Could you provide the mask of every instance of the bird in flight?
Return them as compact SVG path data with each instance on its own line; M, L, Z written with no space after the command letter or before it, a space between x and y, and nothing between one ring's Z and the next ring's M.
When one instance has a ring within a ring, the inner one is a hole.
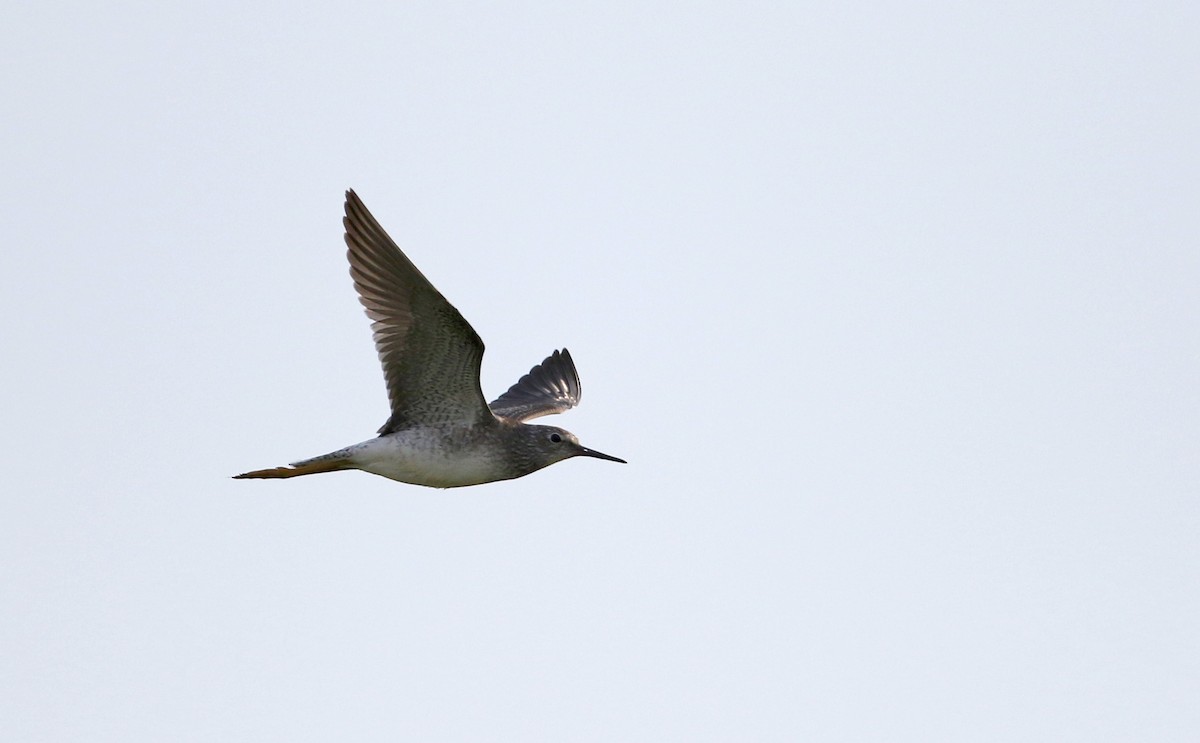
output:
M352 189L346 193L344 224L351 278L372 325L373 337L384 372L391 412L375 438L286 466L252 471L236 475L235 479L285 478L343 470L361 470L405 483L441 488L466 486L521 477L567 458L582 456L626 463L621 459L582 446L576 436L561 428L525 423L537 417L565 412L579 403L582 386L568 350L555 351L492 403L487 404L480 386L480 368L484 345L478 334L393 242Z

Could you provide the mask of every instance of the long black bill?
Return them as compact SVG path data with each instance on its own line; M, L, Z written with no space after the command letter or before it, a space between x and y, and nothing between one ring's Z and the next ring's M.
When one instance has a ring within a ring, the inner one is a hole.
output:
M626 461L617 457L606 454L584 447L580 447L579 454L585 456L587 456L620 463L627 463Z

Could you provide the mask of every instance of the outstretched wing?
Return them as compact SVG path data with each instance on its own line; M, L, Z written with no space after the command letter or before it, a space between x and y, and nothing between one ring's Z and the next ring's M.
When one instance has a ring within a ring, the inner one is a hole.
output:
M578 375L568 350L555 351L540 364L534 367L506 392L490 404L491 411L497 416L518 422L552 414L562 413L578 405L581 395L581 387Z
M483 342L459 312L441 295L389 237L352 189L346 193L344 226L351 276L367 315L371 318L374 340L383 369L392 413L378 433L385 434L411 426L463 421L474 422L489 413L478 381L484 347Z

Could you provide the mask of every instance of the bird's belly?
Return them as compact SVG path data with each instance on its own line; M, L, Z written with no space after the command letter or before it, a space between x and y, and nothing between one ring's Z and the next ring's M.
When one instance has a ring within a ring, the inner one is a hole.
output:
M361 470L402 482L440 488L474 485L513 477L506 473L502 458L482 447L468 442L455 442L439 436L416 435L411 432L399 432L364 442L352 448L352 462Z

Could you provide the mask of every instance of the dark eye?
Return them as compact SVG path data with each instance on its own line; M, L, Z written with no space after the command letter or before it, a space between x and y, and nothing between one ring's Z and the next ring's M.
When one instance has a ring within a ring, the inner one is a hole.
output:
M552 433L550 436L550 440L555 443L559 443L562 441L562 437L557 433Z

